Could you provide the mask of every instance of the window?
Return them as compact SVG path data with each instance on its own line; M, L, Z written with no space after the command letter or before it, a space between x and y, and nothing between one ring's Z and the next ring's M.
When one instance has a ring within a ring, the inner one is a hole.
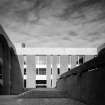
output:
M46 75L46 69L44 68L39 68L39 74L42 75Z
M76 65L80 65L84 63L84 56L78 56L78 59L76 63L78 64Z
M36 74L42 75L46 75L46 68L36 68Z
M68 68L68 71L70 71L70 68Z
M36 68L36 74L38 74L38 68Z
M25 43L22 43L22 48L25 48Z
M24 86L26 89L26 80L24 80Z
M46 80L36 80L36 84L46 84L47 83Z
M26 75L26 68L24 68L24 75Z
M79 63L80 65L84 63L84 61L83 57L79 59Z
M60 68L57 68L57 71L59 75L60 73Z
M52 67L51 69L51 75L52 73Z
M45 80L36 80L36 88L46 88L47 86L46 87L47 81Z
M47 88L47 86L45 85L37 85L36 88Z

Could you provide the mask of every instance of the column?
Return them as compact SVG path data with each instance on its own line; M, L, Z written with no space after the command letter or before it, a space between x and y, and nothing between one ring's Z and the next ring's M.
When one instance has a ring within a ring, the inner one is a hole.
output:
M52 88L56 87L57 77L58 76L57 71L57 56L55 54L52 58Z
M36 76L35 63L35 56L33 55L28 55L27 58L27 68L26 72L27 76L26 84L26 88L35 88L36 80Z
M62 74L68 71L68 56L66 55L61 55L60 58L60 74Z
M47 55L47 67L46 71L47 79L47 88L51 88L51 56L49 55Z

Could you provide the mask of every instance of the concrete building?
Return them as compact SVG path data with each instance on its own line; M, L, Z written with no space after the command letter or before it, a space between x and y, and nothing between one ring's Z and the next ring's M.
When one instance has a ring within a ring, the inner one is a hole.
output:
M95 48L31 48L25 47L25 46L23 43L21 47L21 45L16 46L16 48L19 60L21 67L22 74L24 78L24 88L36 88L40 87L45 88L52 88L56 87L56 84L57 80L60 76L62 74L75 67L80 65L89 60L93 58L97 55L97 49Z
M21 71L20 66L18 60L18 56L17 56L15 48L13 44L6 33L5 32L3 28L2 27L1 25L0 27L0 95L3 94L17 94L22 92L23 90L23 78L21 74Z

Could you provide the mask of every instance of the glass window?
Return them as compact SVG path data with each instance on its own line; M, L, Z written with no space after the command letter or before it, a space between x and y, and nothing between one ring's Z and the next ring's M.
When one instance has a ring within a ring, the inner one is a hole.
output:
M26 80L24 80L24 86L26 89Z
M48 82L45 80L36 80L36 84L46 84Z
M60 68L57 69L58 73L59 75L60 73Z
M26 74L26 68L24 68L24 74Z
M79 59L79 63L80 65L84 63L83 57Z
M38 68L36 68L36 74L38 74Z
M46 68L36 68L36 74L42 75L46 75Z
M46 75L46 69L44 68L39 68L39 74L42 75Z

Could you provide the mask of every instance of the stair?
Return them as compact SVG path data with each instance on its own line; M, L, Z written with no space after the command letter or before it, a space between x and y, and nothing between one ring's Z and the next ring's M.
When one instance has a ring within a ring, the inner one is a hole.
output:
M71 99L66 92L62 91L63 90L51 89L47 89L49 88L44 89L40 88L42 89L37 88L39 89L34 89L30 90L18 95L12 96L11 95L5 96L7 95L3 96L0 96L0 105L87 105L76 100Z
M17 97L17 101L19 105L85 105L85 104L75 100L71 99L70 98L68 94L64 91L56 89L41 88L37 88L39 89L34 89L30 90L18 95Z
M39 89L33 89L29 91L27 91L23 93L18 95L18 98L69 98L68 94L64 91L55 89L41 88L37 88Z

